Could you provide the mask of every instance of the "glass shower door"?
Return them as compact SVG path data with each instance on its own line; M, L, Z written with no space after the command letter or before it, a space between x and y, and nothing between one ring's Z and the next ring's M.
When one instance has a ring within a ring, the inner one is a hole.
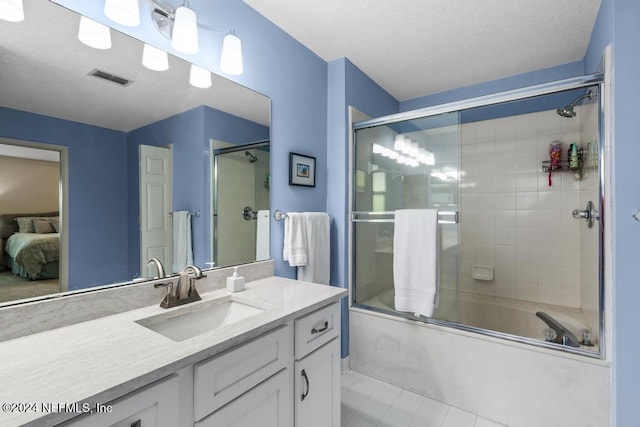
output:
M355 131L354 144L352 229L353 244L352 259L352 295L354 304L380 311L395 311L394 297L393 262L394 211L401 209L438 209L438 270L439 276L438 303L432 317L453 322L459 321L458 273L459 255L457 213L459 209L459 182L461 172L459 166L459 113L448 113L440 115L360 128ZM412 313L405 313L409 318Z

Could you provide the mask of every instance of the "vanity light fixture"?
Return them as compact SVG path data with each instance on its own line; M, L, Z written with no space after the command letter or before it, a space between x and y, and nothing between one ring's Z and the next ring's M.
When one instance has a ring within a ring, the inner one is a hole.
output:
M232 75L241 75L243 72L243 63L241 43L240 38L236 36L234 31L232 30L224 37L220 63L220 68L224 73Z
M24 20L24 15L23 4L22 0L0 0L0 19L12 22L20 22Z
M190 73L190 84L195 87L204 89L208 88L212 86L212 82L211 75L210 71L204 69L193 64L192 63Z
M188 54L195 54L199 52L199 39L197 18L195 12L189 8L187 1L173 11L165 5L159 4L154 0L150 0L152 7L152 20L158 32L171 41L172 47L178 51ZM243 73L243 65L241 41L232 30L228 32L200 25L201 27L214 32L225 33L221 55L220 70L226 74L239 75Z
M140 23L140 17L138 0L105 0L104 10L104 14L113 21L119 24L130 27L137 27Z
M110 29L106 26L81 15L78 36L79 40L91 47L98 49L107 49L111 48L111 44Z
M146 68L156 71L164 71L169 68L168 61L168 54L162 50L152 46L145 43L143 48L143 52L142 63Z

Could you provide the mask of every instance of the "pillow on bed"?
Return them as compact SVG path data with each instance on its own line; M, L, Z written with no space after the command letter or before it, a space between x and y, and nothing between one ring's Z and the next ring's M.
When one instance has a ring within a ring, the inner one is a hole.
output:
M34 233L35 231L34 227L33 222L34 217L17 217L15 219L18 224L19 232L22 233Z
M59 217L50 217L49 220L53 228L56 233L59 233Z
M54 233L55 231L53 226L51 222L45 219L34 219L33 222L35 233L39 234Z
M36 233L33 222L36 220L44 220L51 221L53 218L59 221L59 217L28 216L26 217L16 217L15 220L18 224L18 231L21 233Z

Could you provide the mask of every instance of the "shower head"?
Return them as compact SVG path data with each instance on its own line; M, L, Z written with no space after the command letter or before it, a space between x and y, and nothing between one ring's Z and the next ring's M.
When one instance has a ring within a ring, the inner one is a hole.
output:
M252 163L255 163L258 159L257 157L250 152L246 150L245 155L249 157L249 161Z
M576 112L574 110L575 105L580 101L585 98L591 99L592 95L592 91L590 90L585 94L580 96L576 99L570 104L563 107L557 109L557 114L563 117L571 118L576 116Z

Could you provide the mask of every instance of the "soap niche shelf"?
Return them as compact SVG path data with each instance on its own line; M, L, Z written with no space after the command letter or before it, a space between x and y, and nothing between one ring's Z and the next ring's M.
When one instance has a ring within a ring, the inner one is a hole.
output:
M543 172L556 171L579 171L582 169L584 162L583 163L584 155L584 149L580 147L577 151L578 163L577 167L570 167L570 162L568 159L560 160L557 164L551 165L551 161L549 160L542 161L542 168Z

